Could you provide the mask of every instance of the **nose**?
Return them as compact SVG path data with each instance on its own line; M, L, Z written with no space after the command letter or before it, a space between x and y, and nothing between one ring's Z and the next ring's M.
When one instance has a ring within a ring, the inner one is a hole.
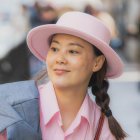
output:
M67 64L67 60L66 59L65 54L60 53L57 57L56 59L56 63L59 64Z

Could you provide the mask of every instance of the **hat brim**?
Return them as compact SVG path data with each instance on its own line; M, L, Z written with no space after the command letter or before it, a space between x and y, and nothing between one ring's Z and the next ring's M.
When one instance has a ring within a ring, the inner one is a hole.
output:
M97 47L104 55L107 61L108 66L107 71L106 77L107 79L111 79L119 77L122 74L123 70L123 66L122 62L116 53L109 45L105 43L101 40L92 35L84 33L78 30L54 24L48 24L50 25L45 25L39 26L31 30L28 34L27 39L27 43L30 50L38 59L45 62L46 60L47 53L49 49L50 41L52 35L59 33L68 34L79 37L87 41Z

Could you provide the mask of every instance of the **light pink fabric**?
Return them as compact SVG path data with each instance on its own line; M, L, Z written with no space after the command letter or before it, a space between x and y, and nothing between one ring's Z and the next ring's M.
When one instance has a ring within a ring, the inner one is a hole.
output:
M7 137L7 133L5 129L3 132L0 132L0 140L8 140Z
M67 130L64 132L61 128L62 123L61 118L60 112L55 93L53 86L53 85L50 80L46 85L39 86L40 111L40 123L42 134L42 136L43 140L93 140L96 130L98 122L100 115L100 111L96 104L91 100L88 94L87 94L75 119ZM108 124L107 118L105 118L105 121L103 126L102 131L100 138L100 140L115 140L115 139L112 135L109 129Z

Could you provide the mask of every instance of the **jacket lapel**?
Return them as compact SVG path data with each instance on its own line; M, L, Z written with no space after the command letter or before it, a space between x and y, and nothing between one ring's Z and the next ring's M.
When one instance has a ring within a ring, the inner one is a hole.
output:
M22 118L16 111L13 107L14 106L18 104L20 104L32 99L38 99L38 90L36 86L35 87L35 82L33 80L29 80L27 81L23 81L10 83L2 84L0 86L0 132L9 126L17 122L22 120Z
M17 122L22 120L22 119L18 114L13 108L13 107L6 102L2 99L0 99L0 132L4 130L4 129Z

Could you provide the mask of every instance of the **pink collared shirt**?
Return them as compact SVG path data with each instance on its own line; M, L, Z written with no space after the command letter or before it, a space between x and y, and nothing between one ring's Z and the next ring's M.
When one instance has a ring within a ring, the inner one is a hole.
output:
M100 117L100 110L96 104L92 101L87 93L85 98L76 116L76 117L68 129L64 132L61 127L62 125L62 121L60 113L60 110L57 101L53 85L51 81L50 81L46 84L38 87L39 91L40 107L40 123L42 135L43 140L93 140L94 138L97 127L98 121ZM100 137L100 140L115 140L114 136L111 133L109 129L107 117L105 119Z

